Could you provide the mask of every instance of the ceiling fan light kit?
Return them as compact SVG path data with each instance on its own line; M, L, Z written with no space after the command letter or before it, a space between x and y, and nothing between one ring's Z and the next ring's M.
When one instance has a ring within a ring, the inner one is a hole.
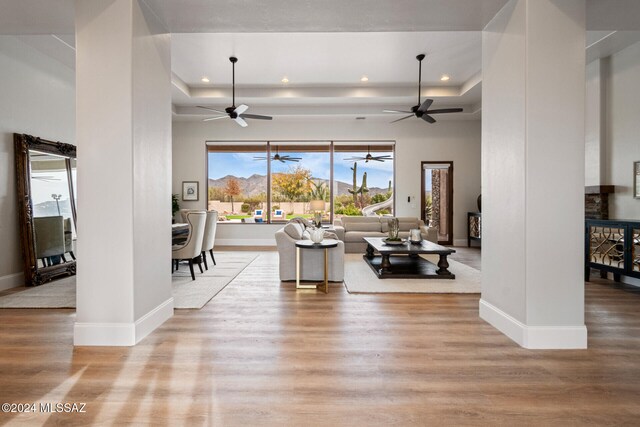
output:
M363 160L367 163L370 161L384 162L386 160L392 160L393 158L389 155L373 156L370 151L370 146L368 146L368 151L366 156L362 157L355 156L350 158L345 158L344 161L353 161L357 162Z
M272 117L263 115L249 114L245 113L249 107L243 103L237 107L235 105L235 65L238 61L237 57L233 57L228 58L232 65L232 106L225 108L225 112L204 106L198 106L198 107L218 113L223 115L204 119L203 121L211 121L225 118L229 118L233 120L242 127L247 127L248 123L244 119L272 120Z
M421 76L422 62L425 58L425 54L420 54L415 57L419 63L418 95L418 102L416 106L411 107L410 111L398 110L383 110L383 112L390 113L403 113L407 115L391 122L394 123L407 119L414 116L429 123L434 123L437 121L430 115L437 114L462 112L463 108L453 108L430 110L429 109L434 101L433 99L427 99L423 102L421 102Z
M294 157L287 155L280 155L279 152L279 148L276 146L275 148L276 152L274 156L270 157L272 161L279 161L283 163L290 162L298 162L303 158L299 157ZM266 160L267 158L268 157L262 156L257 156L253 158L255 159L253 160Z

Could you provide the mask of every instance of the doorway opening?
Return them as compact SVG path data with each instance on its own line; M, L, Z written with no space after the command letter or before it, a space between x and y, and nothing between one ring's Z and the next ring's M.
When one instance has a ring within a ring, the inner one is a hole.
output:
M421 161L421 182L422 186L421 197L421 214L424 222L437 229L438 243L445 245L452 245L453 241L453 161Z

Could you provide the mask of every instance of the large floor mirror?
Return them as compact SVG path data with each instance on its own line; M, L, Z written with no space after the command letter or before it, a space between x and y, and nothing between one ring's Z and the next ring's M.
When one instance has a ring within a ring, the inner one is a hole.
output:
M37 286L65 275L74 275L76 271L75 246L76 240L76 147L70 144L50 141L24 134L14 134L18 198L18 209L23 253L25 284L29 286Z

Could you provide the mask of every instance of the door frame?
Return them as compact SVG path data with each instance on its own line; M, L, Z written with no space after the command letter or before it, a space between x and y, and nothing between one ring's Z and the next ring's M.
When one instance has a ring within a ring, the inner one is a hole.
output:
M444 164L449 165L448 184L448 189L447 196L449 201L447 220L448 218L448 227L447 234L450 238L445 241L438 241L438 244L447 245L453 245L453 210L454 206L453 193L453 184L454 166L453 161L421 161L421 168L420 175L421 179L420 214L420 219L425 220L424 206L425 202L425 165L434 164Z

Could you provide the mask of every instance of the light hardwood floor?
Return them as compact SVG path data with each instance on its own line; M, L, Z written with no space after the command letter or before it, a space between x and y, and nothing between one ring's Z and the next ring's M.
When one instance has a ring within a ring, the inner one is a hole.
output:
M277 253L266 252L201 311L177 310L174 317L134 348L73 348L72 343L73 310L0 310L0 402L87 402L86 414L0 414L0 424L81 424L226 425L330 426L425 425L638 425L640 418L640 294L617 289L609 282L590 283L586 288L586 320L589 331L589 349L580 351L525 351L478 318L478 295L349 295L342 285L333 284L328 295L311 291L295 291L293 283L281 284L277 278ZM479 251L461 250L457 258L479 266Z

